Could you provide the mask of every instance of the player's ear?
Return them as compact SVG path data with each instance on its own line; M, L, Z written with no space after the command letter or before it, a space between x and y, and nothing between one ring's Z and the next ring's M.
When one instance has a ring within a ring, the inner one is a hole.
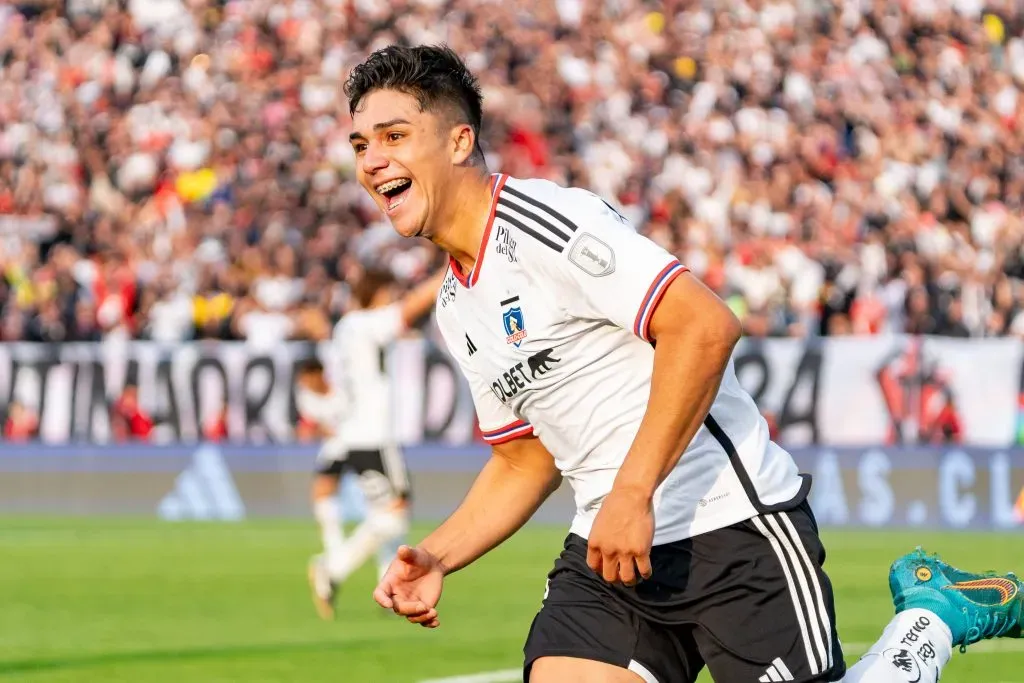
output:
M472 128L469 124L461 123L454 126L451 130L450 145L452 152L452 160L455 165L462 165L467 163L471 158L475 149L476 137Z

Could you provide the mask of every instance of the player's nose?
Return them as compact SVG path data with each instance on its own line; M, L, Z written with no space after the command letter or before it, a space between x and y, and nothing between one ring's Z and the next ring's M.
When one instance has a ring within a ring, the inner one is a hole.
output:
M366 149L362 157L363 172L369 174L373 174L387 167L389 161L387 157L380 146L371 143Z

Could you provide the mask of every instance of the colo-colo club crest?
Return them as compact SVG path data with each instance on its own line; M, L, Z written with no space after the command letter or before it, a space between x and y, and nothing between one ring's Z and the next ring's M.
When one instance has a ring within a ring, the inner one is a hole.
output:
M518 305L519 297L515 296L511 298L501 302L503 309L503 324L506 335L506 343L519 347L522 341L527 335L523 313L521 309Z

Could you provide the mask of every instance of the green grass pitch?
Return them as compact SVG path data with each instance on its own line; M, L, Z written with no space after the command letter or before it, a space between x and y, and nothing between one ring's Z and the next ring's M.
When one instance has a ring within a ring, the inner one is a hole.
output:
M53 520L7 518L0 523L0 682L204 683L209 682L400 683L519 667L523 637L541 599L546 573L560 547L564 529L530 526L482 561L450 579L440 607L442 627L434 632L415 627L376 607L371 598L373 570L367 566L344 588L337 622L319 622L308 599L305 572L306 558L319 547L312 521L253 521L235 524L168 523L146 520ZM837 587L840 634L852 662L892 616L885 574L892 559L918 543L942 552L944 559L971 569L1024 570L1024 555L1019 537L978 534L829 532L824 536L830 553L827 567ZM1000 641L1000 645L955 654L942 683L1007 683L1024 681L1023 641Z

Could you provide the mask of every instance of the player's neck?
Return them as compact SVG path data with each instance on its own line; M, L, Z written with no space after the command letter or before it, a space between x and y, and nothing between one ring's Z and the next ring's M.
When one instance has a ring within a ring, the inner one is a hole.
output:
M364 310L373 310L384 307L392 303L392 298L390 294L382 292L377 294L376 294L364 308Z
M440 227L435 233L432 241L454 258L467 273L473 269L488 222L492 200L491 189L491 175L484 169L466 169L465 173L460 173L454 185L454 190L444 212Z

